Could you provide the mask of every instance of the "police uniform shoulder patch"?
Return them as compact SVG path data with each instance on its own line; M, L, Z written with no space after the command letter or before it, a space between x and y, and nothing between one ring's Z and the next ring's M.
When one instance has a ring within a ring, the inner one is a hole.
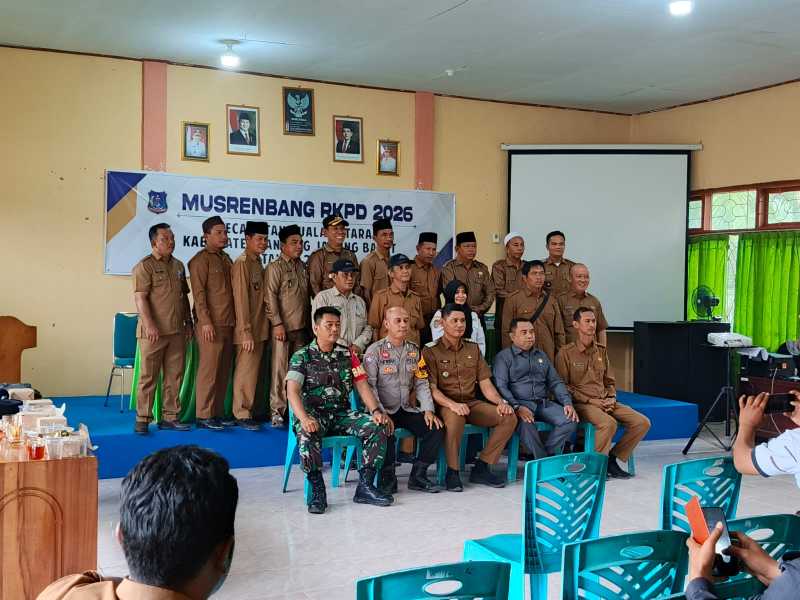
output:
M434 341L432 341L425 344L426 347L432 348L436 346L438 342L438 340Z

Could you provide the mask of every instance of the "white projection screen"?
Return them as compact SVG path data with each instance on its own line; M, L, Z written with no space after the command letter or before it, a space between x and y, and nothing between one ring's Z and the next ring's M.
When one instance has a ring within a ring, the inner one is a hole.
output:
M590 292L600 299L611 329L631 329L634 321L676 321L684 319L689 151L606 150L509 150L509 229L522 233L526 241L525 259L546 257L545 236L551 230L562 230L566 236L566 258L588 264L591 275Z

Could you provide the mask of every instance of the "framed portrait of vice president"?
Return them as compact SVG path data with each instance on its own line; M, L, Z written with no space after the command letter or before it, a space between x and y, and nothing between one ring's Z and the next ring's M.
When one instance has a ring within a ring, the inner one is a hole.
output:
M363 146L363 119L359 117L347 116L333 116L333 140L334 161L341 162L364 163Z

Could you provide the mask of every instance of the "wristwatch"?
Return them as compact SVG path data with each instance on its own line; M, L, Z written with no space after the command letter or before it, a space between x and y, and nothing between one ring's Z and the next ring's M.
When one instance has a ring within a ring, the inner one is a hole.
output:
M374 415L376 411L383 412L381 408L379 407L377 407L373 409L370 414L373 415Z

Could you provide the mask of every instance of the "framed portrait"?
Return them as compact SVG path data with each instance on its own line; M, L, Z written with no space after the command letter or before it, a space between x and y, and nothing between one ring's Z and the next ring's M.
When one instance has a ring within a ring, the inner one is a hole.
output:
M363 163L363 119L359 117L347 116L333 116L333 141L334 161L341 162L354 162Z
M399 141L389 140L383 140L377 141L377 174L382 175L399 176Z
M209 123L189 122L184 121L181 128L182 142L182 160L191 161L209 161L209 135L210 127Z
M258 107L239 105L226 105L226 118L228 139L227 144L227 154L252 155L260 155L261 151L260 144L260 112Z
M315 135L314 126L314 89L283 87L283 106L284 134L289 135L307 135L311 136Z

